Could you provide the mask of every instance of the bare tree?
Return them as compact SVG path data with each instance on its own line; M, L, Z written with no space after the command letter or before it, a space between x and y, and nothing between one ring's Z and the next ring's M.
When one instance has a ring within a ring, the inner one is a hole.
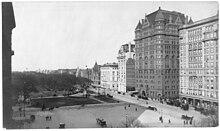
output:
M121 127L132 128L142 127L142 125L140 121L138 119L137 121L135 117L126 117L126 120L121 122L122 123Z
M200 122L196 125L193 126L208 127L217 127L219 125L218 110L213 108L209 108L211 109L206 110L206 115L207 113L206 117L202 118Z

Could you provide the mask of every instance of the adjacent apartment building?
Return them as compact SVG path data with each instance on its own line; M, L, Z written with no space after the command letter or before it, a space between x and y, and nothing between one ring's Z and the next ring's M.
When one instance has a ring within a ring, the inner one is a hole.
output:
M125 92L135 90L135 64L134 57L135 53L134 52L135 45L130 43L129 43L121 46L120 50L118 52L118 58L117 56L118 62L118 92Z
M135 69L136 87L141 95L153 98L173 98L179 96L179 39L178 28L188 22L187 16L186 18L184 14L175 11L171 11L163 10L159 6L159 9L151 14L145 15L145 18L140 21L139 22L135 30L135 57L136 55L135 62Z
M218 105L218 47L219 49L218 42L218 33L219 27L218 22L219 20L218 15L201 20L200 20L187 25L182 26L179 30L180 36L180 97L190 104L197 106L202 106L206 107L210 105Z
M104 88L109 89L113 91L118 91L118 64L114 63L111 64L107 63L108 64L103 64L105 65L101 66L100 71L101 69L101 87Z

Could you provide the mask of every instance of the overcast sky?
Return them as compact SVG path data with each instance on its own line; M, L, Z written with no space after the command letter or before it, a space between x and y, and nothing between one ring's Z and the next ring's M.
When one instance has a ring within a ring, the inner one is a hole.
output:
M85 68L85 66L92 67L97 60L98 64L103 64L109 62L117 62L117 54L119 49L122 44L126 44L128 42L133 42L134 36L134 30L139 20L144 18L145 13L149 14L159 9L159 5L163 10L177 11L187 15L195 21L212 16L217 14L218 7L218 3L214 2L146 2L140 2L14 2L13 4L15 16L16 27L13 31L12 38L12 47L16 54L12 58L12 71L22 71L28 68L28 70L49 69L74 68L80 67L81 68Z

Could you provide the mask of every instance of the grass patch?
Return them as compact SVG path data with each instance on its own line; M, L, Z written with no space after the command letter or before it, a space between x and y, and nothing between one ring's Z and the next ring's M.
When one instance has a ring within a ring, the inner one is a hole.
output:
M98 96L94 96L95 98L108 103L118 103L118 100L116 100L105 95L102 95Z
M53 107L70 106L76 105L89 104L99 104L100 102L89 98L83 97L64 97L60 98L54 97L56 98L46 98L32 99L31 102L31 107L37 107L41 108L43 105L44 104L47 108L49 107Z

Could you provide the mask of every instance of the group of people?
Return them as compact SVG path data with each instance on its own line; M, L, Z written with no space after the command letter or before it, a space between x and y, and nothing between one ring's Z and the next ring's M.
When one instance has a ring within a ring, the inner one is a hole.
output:
M192 119L188 120L184 120L184 125L189 125L187 124L192 125Z
M126 110L127 109L125 105L124 109ZM135 111L137 111L137 107L136 106ZM130 107L130 104L127 106Z
M45 119L46 117L46 121L48 121L52 120L52 116L46 116Z
M160 116L159 119L161 122L162 124L163 122L163 118L164 117ZM168 121L169 125L171 122L170 118Z

